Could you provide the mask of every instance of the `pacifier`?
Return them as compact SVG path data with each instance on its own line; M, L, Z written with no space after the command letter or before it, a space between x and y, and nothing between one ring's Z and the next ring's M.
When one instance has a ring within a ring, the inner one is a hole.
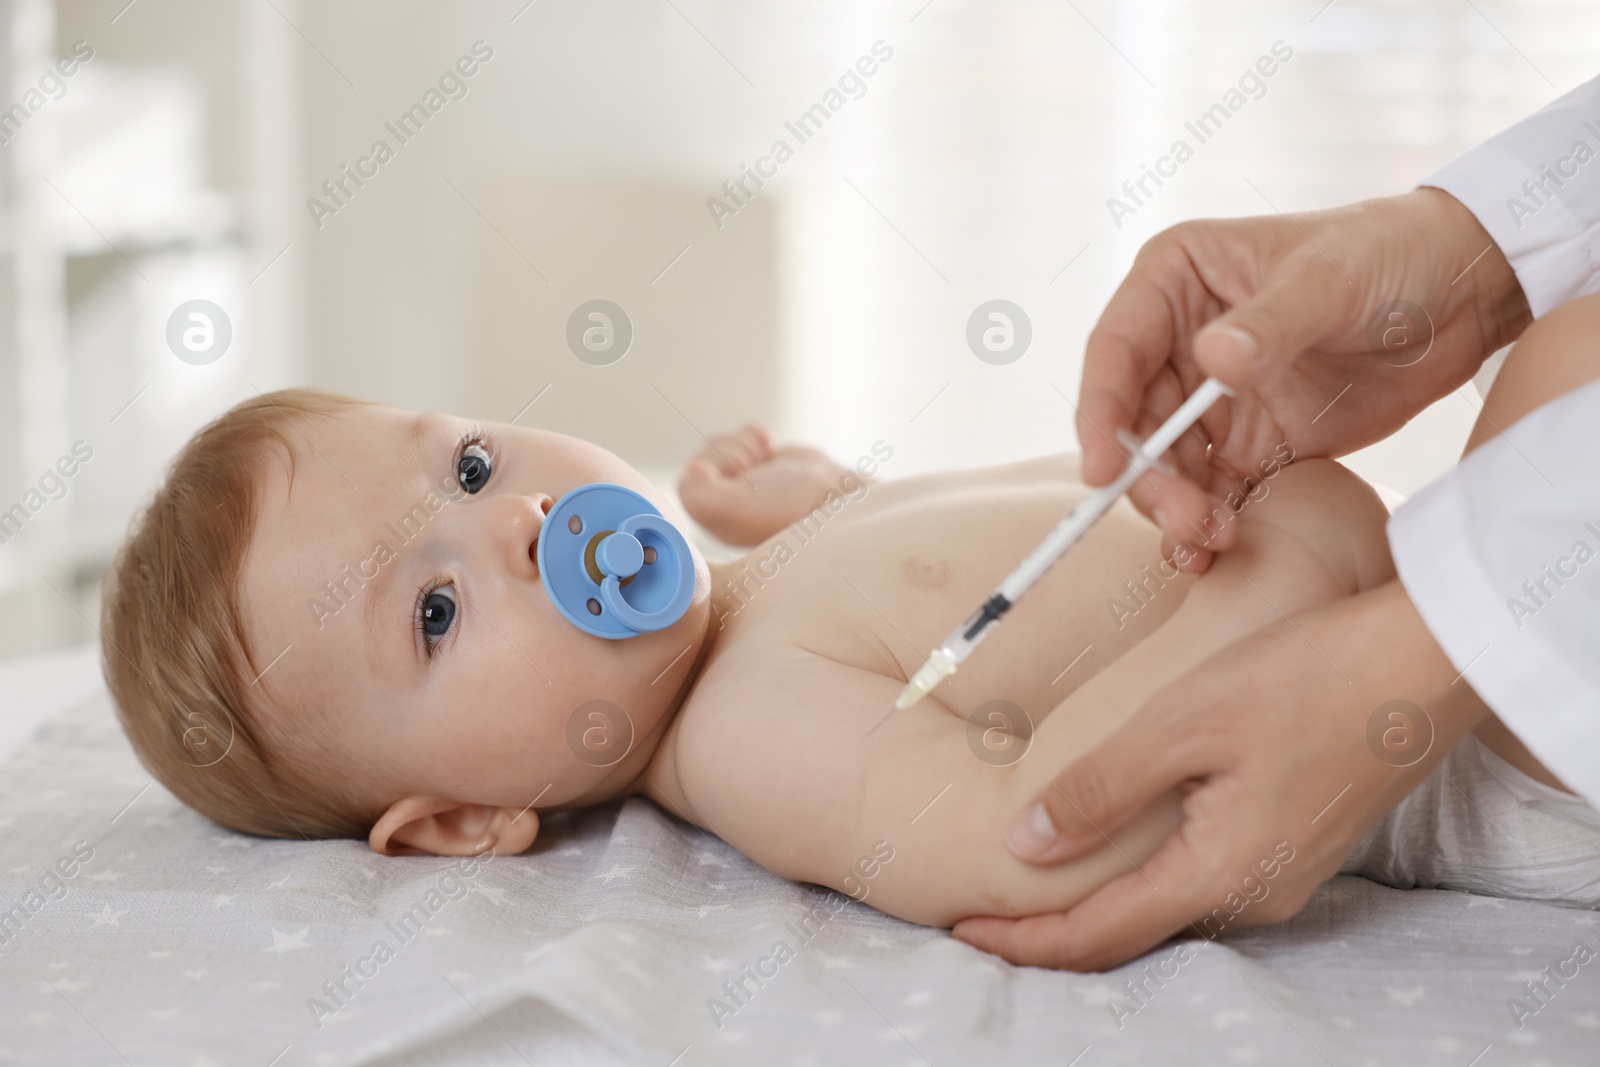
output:
M576 627L597 637L618 640L668 628L685 614L691 600L697 575L687 540L643 495L611 483L595 483L572 489L554 504L541 528L537 543L537 562L544 588L559 612Z

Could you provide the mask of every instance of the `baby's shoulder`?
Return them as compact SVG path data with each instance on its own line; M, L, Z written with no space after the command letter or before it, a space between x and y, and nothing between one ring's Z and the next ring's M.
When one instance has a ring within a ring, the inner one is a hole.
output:
M706 666L678 717L675 760L677 782L700 824L769 869L786 877L829 884L832 873L845 870L859 853L863 804L881 795L906 793L905 782L956 750L950 738L962 728L952 717L927 708L897 712L893 703L904 680L825 656L797 644L756 642Z
M898 666L886 651L874 655L872 643L848 632L806 632L803 637L780 624L755 627L715 653L704 667L685 704L684 715L706 720L734 715L746 723L787 717L801 711L812 717L824 704L832 715L850 717L854 708L870 706L885 688L895 693Z
M707 663L680 711L676 727L677 761L687 779L738 792L763 781L769 790L788 779L794 766L805 766L845 787L860 773L855 758L862 750L858 743L893 706L904 676L891 665L876 664L858 641L842 638L838 654L781 636L775 626L771 632L751 633L714 655Z

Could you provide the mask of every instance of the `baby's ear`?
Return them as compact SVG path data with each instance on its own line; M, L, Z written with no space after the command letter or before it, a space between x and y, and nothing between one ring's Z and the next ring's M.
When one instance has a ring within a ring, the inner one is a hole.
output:
M394 803L379 819L369 834L369 845L373 851L390 856L425 854L452 856L478 855L492 848L496 855L507 856L522 853L533 843L538 831L538 816L531 808L517 809L459 802L442 798L422 796L405 798Z

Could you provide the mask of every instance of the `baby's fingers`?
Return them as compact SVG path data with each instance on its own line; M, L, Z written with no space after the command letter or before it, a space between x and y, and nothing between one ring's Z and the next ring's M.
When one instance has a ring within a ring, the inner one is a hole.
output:
M709 440L707 447L700 452L700 457L712 461L723 474L731 475L746 471L770 458L771 446L764 430L754 424L743 427L734 433L716 435Z
M745 445L748 453L752 458L752 463L764 462L774 456L774 449L769 433L763 425L756 423L748 423L739 429L738 436Z
M749 468L751 464L751 458L747 447L741 439L734 435L716 435L708 440L707 446L698 453L697 458L711 465L722 476L731 476Z
M712 460L698 455L693 457L686 463L683 474L683 481L703 484L708 484L726 477L720 466Z

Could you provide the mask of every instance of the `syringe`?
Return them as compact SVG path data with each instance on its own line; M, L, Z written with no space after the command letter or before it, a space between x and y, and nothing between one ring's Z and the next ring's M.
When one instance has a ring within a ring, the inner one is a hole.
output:
M991 631L992 627L1105 512L1122 496L1221 395L1232 395L1232 390L1214 378L1208 378L1134 453L1126 469L1114 482L1084 498L996 589L988 599L938 646L901 692L895 704L898 709L909 708L951 675Z

